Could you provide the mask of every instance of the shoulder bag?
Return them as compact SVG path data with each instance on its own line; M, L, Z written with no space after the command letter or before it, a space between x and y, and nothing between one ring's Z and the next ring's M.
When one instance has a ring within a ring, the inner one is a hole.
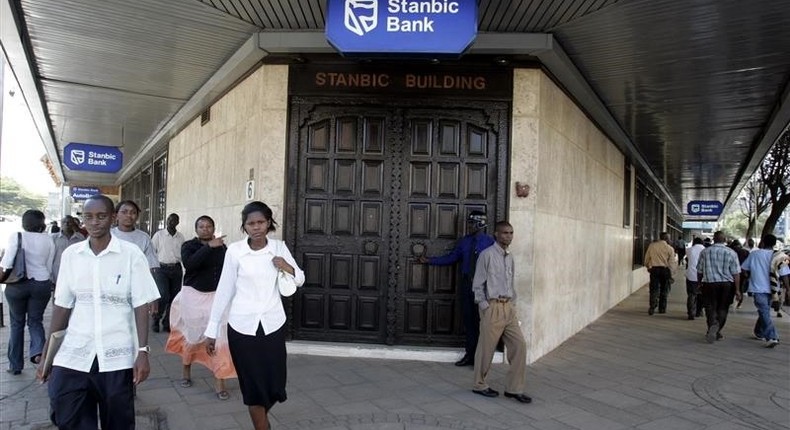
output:
M18 247L14 258L13 267L7 271L6 270L7 275L3 283L8 284L12 284L19 283L27 279L26 274L25 252L24 251L21 232L18 232Z

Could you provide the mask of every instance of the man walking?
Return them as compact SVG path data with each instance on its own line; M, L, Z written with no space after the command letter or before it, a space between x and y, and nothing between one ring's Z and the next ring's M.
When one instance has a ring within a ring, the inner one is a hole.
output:
M779 344L779 338L771 317L772 275L772 262L776 256L773 249L777 241L776 236L770 234L763 237L760 242L760 248L749 255L742 265L743 270L749 274L748 292L751 293L758 312L758 318L754 328L754 334L757 339L764 340L766 347L773 348ZM774 288L778 291L780 287L778 283L780 277L789 275L786 264L782 271L774 275L776 284Z
M73 244L80 242L86 239L84 235L78 231L78 226L75 219L72 216L68 215L62 219L62 229L57 233L53 235L53 240L55 247L55 251L51 276L54 286L54 283L57 279L59 271L61 257L66 248Z
M424 264L443 266L453 264L461 260L461 282L459 286L459 291L461 295L462 315L465 333L465 355L454 364L458 366L473 366L479 335L479 316L472 289L472 281L474 277L477 259L480 253L494 243L494 238L484 232L488 217L481 211L471 211L467 219L467 234L459 240L454 249L446 255L428 258L422 255L418 261Z
M648 314L653 315L657 306L660 314L666 313L667 303L667 298L670 286L670 282L672 275L672 271L675 266L675 252L672 246L668 243L669 237L668 232L662 232L659 239L651 243L646 252L644 263L650 275L649 291L650 297L650 302Z
M722 231L716 231L713 237L713 245L702 251L697 265L698 279L701 283L701 292L706 314L707 323L706 342L711 343L724 338L721 332L726 323L729 307L733 302L734 295L740 299L741 295L739 287L741 270L736 252L725 245L726 237Z
M83 209L85 225L88 230L89 239L68 248L63 252L51 320L50 334L68 328L60 348L56 354L50 374L45 374L43 366L36 372L40 380L48 380L53 422L61 429L99 428L99 420L103 429L132 429L135 424L134 399L134 386L145 380L150 373L147 316L150 302L158 298L158 291L149 270L146 258L136 246L111 235L110 228L115 218L112 201L107 196L95 195L86 200ZM40 362L44 363L48 360L44 354Z
M705 248L703 244L703 240L699 237L695 237L687 253L686 285L687 297L687 316L688 320L694 320L696 315L696 317L701 316L702 302L700 295L700 285L696 268L701 253Z
M497 344L501 338L504 342L510 367L506 377L506 388L504 395L522 403L531 403L532 399L524 393L526 366L526 343L520 328L515 305L516 293L514 286L514 261L511 253L507 251L513 237L513 227L507 221L500 221L495 224L495 244L480 253L473 282L474 299L479 308L480 318L480 337L476 352L474 366L474 385L473 392L488 397L496 397L499 393L488 385L486 380Z
M180 220L178 214L172 213L166 218L166 228L155 233L151 241L159 262L159 270L154 272L154 277L161 296L158 312L152 315L153 321L152 328L153 332L159 332L160 318L162 329L166 332L170 332L170 325L169 318L172 301L181 289L183 277L183 270L181 262L181 248L185 241L184 236L176 230Z

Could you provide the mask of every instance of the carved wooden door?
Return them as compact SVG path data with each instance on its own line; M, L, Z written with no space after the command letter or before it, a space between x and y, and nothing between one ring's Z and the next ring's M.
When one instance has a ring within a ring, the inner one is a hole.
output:
M432 267L416 264L418 255L437 255L450 250L463 233L465 215L473 209L486 210L492 219L505 208L504 193L496 193L505 148L498 139L505 135L507 106L503 103L455 105L453 109L441 108L429 102L389 102L385 104L339 103L335 100L293 98L291 112L292 136L291 165L295 167L289 175L289 212L297 215L286 237L306 275L306 281L293 300L292 330L297 339L404 344L461 345L460 305L457 293L457 266Z

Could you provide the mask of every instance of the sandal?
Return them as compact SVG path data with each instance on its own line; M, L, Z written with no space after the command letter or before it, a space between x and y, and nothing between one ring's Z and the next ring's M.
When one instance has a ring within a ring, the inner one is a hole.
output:
M186 378L181 380L180 386L184 388L188 388L193 386L193 383L191 379Z
M229 399L230 397L229 392L225 390L221 391L216 393L218 399L224 401Z

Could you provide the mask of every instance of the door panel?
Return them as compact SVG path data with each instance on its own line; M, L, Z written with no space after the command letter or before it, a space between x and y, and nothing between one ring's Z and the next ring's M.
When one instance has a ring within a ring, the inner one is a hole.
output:
M293 300L294 337L304 339L398 344L461 345L462 339L457 266L428 266L415 263L420 255L440 255L451 249L463 232L465 215L478 208L487 212L492 220L505 209L505 192L497 193L497 182L503 179L506 145L500 136L505 136L508 105L498 102L454 102L452 108L440 108L429 102L386 101L380 104L342 103L328 98L293 98L291 112L292 136L291 165L297 167L289 182L289 213L296 213L296 230L287 232L295 256L306 272L306 281Z

